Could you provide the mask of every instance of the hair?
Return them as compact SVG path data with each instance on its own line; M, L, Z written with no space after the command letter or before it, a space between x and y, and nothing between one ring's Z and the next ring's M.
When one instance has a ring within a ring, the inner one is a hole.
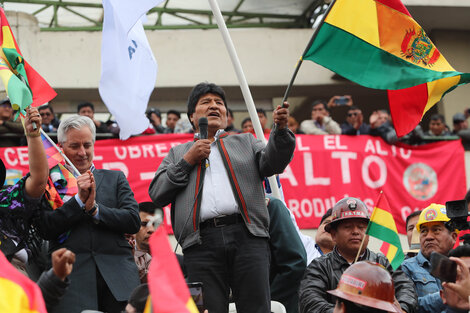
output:
M251 123L251 118L250 117L246 117L246 118L242 120L241 125L242 129L243 127L243 126L246 122L250 121Z
M176 115L178 118L179 120L181 117L181 113L179 111L175 110L168 110L167 112L167 116L170 114Z
M140 313L144 311L148 296L149 296L149 288L147 282L136 287L132 292L129 298L128 303L134 307L137 313Z
M151 214L154 214L156 209L159 208L152 202L142 202L140 203L139 204L139 212L143 212Z
M445 123L444 118L444 116L440 114L433 114L430 119L432 121L436 121L438 120L442 122L443 123Z
M96 126L90 118L86 116L73 115L68 118L60 123L57 132L58 143L62 143L66 142L66 136L67 132L71 129L75 129L79 130L83 127L88 127L92 134L92 140L94 144L96 137Z
M47 109L49 109L53 115L54 113L52 106L49 104L45 104L43 105L39 107L38 106L38 111L44 110Z
M265 117L267 117L265 110L261 108L257 108L256 110L258 114L261 114Z
M352 105L354 106L349 107L347 111L348 113L352 111L357 110L362 111L359 107Z
M196 106L201 96L209 93L217 95L222 99L226 108L228 109L224 90L218 85L211 83L203 82L196 85L192 90L188 98L187 105L187 111L188 119L195 111ZM195 127L193 123L190 118L191 126Z
M315 100L312 104L311 108L313 109L315 107L319 104L323 104L324 108L327 109L327 102L324 100Z
M233 118L234 114L233 116L233 111L231 109L227 108L227 115Z
M422 211L420 210L416 211L415 211L411 213L407 216L405 226L406 224L406 229L408 226L409 220L414 217L417 216L419 216L420 215Z
M79 103L77 107L77 113L79 113L82 108L86 107L90 107L93 112L95 111L94 106L92 103L88 102L81 102L83 103Z
M331 216L332 212L332 208L329 208L326 212L322 217L320 223L321 225L324 221L324 220Z

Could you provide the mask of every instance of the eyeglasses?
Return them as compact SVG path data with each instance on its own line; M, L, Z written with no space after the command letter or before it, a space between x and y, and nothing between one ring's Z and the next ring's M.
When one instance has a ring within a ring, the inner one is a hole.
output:
M44 113L40 113L41 118L43 116L48 116L53 115L49 112L42 112Z
M355 112L353 113L348 113L348 115L347 113L348 117L356 116L359 114Z

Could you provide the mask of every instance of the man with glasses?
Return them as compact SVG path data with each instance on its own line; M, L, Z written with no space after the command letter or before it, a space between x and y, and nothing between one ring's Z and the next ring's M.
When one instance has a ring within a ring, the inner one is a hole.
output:
M347 135L360 135L369 134L370 130L370 126L363 122L363 115L361 109L355 106L353 106L348 109L347 113L346 122L341 125L342 134Z
M53 109L49 104L46 104L38 108L40 114L42 119L42 129L46 132L57 132L60 122L55 116Z
M431 270L430 258L431 252L437 252L441 254L447 255L454 245L458 234L445 223L450 220L446 214L446 209L444 205L436 204L433 203L421 212L416 228L420 235L420 251L417 256L404 261L402 265L402 269L415 284L415 289L418 295L419 312L441 312L446 309L440 296L441 285L441 281L430 274Z

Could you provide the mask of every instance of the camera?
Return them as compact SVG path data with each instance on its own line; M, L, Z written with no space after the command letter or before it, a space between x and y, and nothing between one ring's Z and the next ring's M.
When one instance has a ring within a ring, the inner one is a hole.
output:
M457 264L446 256L436 252L432 252L430 256L431 270L431 275L438 278L443 282L455 282L457 275Z
M468 204L466 200L456 200L452 201L446 201L446 211L447 217L451 220L445 223L448 228L454 230L454 229L461 230L465 230L470 229L470 224L467 220L469 215L468 210ZM464 244L470 244L470 234L467 234L460 237L464 242Z

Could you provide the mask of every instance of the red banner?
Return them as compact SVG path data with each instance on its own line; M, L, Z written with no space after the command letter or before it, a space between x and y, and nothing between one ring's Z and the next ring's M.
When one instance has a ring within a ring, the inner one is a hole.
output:
M360 198L372 209L380 191L383 190L389 200L399 232L404 234L404 223L406 216L415 210L422 209L431 203L443 203L450 200L463 199L466 191L464 152L460 141L445 141L416 147L387 145L381 138L366 136L350 136L328 135L322 136L298 135L294 158L286 170L280 177L286 202L295 215L300 228L316 228L323 214L339 200L346 196L354 196ZM149 201L148 187L160 163L172 146L192 140L192 135L178 134L135 137L125 141L113 139L96 141L94 165L98 168L121 170L126 174L137 201ZM0 156L9 170L6 175L21 177L28 171L28 162L27 147L0 148ZM170 225L169 208L165 207L165 222Z

